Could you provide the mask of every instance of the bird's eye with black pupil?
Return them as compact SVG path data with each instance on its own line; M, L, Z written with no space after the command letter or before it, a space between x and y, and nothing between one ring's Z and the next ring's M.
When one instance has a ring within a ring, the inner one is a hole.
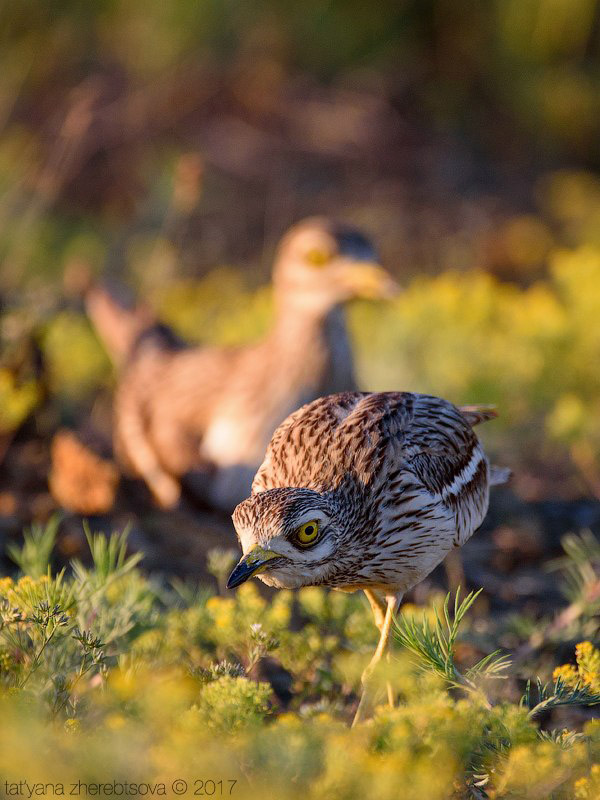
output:
M315 543L318 537L319 527L317 520L312 520L305 523L298 528L295 533L295 541L302 547L307 547Z
M330 253L323 249L317 248L313 248L306 253L306 260L310 266L317 268L325 266L329 261L331 257Z

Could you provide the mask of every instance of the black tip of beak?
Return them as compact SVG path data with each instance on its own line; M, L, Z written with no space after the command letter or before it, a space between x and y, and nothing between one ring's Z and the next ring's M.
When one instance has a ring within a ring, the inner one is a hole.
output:
M229 589L236 588L250 578L257 569L257 565L250 566L246 561L242 561L236 565L236 566L231 573L227 581L226 588Z
M264 571L282 562L286 559L275 554L267 551L264 555L252 552L244 556L232 571L229 577L226 585L227 589L236 588L254 575Z

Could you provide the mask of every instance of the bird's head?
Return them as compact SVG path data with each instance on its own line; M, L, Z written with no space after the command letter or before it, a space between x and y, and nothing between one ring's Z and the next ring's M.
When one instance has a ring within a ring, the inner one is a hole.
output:
M285 488L273 489L255 494L237 506L232 517L244 555L229 577L228 588L235 587L256 575L266 584L280 588L292 588L323 583L335 560L335 554L343 535L343 531L334 503L326 496L310 489Z
M294 299L302 305L324 310L353 298L381 299L394 297L399 288L387 271L380 266L378 256L371 242L360 231L321 217L316 217L302 221L291 228L283 238L279 246L274 271L274 282L278 293Z

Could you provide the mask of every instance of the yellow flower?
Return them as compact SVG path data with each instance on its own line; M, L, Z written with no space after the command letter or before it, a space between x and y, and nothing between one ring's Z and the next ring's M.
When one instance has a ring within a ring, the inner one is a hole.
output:
M553 672L553 680L555 681L561 679L565 684L571 686L578 682L578 673L574 666L570 664L566 664L556 668Z
M567 664L556 668L553 673L554 680L561 678L567 686L574 687L578 685L584 684L590 688L592 692L600 693L600 650L594 647L591 642L585 641L576 645L575 654L576 655L577 667Z
M81 728L80 721L76 719L67 719L64 724L65 733L73 735L79 733Z
M574 796L575 800L587 800L590 796L589 791L590 785L589 778L584 777L577 780L574 785Z
M299 717L297 715L290 712L286 712L281 714L277 717L276 725L281 725L286 727L297 728L301 728L302 724Z
M122 729L125 725L126 721L124 716L120 714L115 713L107 716L105 720L106 727L113 731Z

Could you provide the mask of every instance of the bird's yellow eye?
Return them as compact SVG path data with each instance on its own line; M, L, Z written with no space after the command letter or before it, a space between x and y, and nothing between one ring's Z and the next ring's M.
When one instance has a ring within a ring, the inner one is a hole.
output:
M313 248L306 253L306 260L309 265L316 268L324 267L331 259L331 254L326 250L318 248Z
M312 520L305 523L298 528L295 534L295 537L298 544L304 547L311 545L316 542L319 530L318 522L316 520Z

